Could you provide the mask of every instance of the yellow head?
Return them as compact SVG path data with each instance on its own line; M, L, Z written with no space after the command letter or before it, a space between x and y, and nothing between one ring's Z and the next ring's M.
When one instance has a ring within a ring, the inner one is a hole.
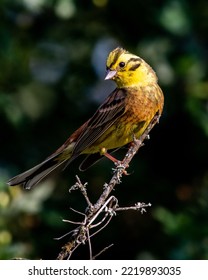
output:
M144 86L157 82L157 76L153 70L144 60L137 56L128 52L124 49L119 47L111 51L107 59L106 67L107 69L107 74L105 80L110 79L114 80L119 88L127 87Z

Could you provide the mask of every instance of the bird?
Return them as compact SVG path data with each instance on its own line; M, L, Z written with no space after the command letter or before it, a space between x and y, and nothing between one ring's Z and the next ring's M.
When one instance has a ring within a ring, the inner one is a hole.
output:
M92 116L82 125L53 153L42 162L30 169L12 178L8 181L8 185L13 186L19 185L26 189L30 189L38 184L56 170L64 169L74 160L80 155L87 155L79 167L81 171L85 170L104 156L115 162L117 160L111 155L114 151L133 142L134 137L139 138L144 132L156 114L161 116L164 104L164 95L158 83L158 79L156 73L148 63L140 57L127 51L121 47L117 47L109 53L106 63L106 73L105 80L112 80L116 83L116 87L98 108Z

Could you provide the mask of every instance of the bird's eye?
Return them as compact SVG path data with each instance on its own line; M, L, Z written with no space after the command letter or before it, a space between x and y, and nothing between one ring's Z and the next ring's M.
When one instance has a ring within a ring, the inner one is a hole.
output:
M125 62L120 62L119 65L122 69L125 65Z

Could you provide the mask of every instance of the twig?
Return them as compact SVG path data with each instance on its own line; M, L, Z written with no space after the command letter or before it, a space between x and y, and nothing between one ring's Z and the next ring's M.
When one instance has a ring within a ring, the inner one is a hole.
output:
M83 184L82 183L79 177L76 174L76 179L77 181L69 190L70 193L72 190L80 189L80 190L84 197L88 205L88 206L90 210L93 206L88 197L86 189L87 183Z
M140 211L142 214L147 211L146 210L145 208L153 206L150 204L152 203L145 204L147 203L143 203L139 202L134 205L136 206L124 207L119 207L115 209L116 212L121 211L133 210Z
M132 159L142 145L144 140L149 137L149 133L154 126L159 120L159 116L160 115L156 114L144 132L139 139L134 139L134 145L131 145L124 158L121 164L117 165L115 169L114 170L114 174L109 183L101 195L98 200L93 207L95 211L101 207L104 203L104 202L114 188L116 184L120 184L122 175L123 175L125 169L129 167L129 164Z
M87 230L87 238L89 246L89 253L90 259L91 261L93 257L92 256L92 249L91 240L89 232L89 230Z
M101 251L92 258L94 260L95 259L104 252L114 245L115 244L110 244L110 245L101 250Z
M123 174L127 174L126 169L129 165L130 162L139 149L143 145L143 141L149 137L149 133L154 126L159 120L160 115L156 114L142 135L139 139L134 138L133 145L131 145L126 154L122 162L118 162L113 170L115 171L109 183L104 184L103 192L100 196L94 206L90 201L87 194L86 185L82 183L78 176L76 176L77 181L74 186L71 187L70 190L79 189L83 195L86 201L88 206L86 210L86 214L81 213L84 217L84 221L80 222L78 227L71 231L70 241L63 246L61 251L59 254L57 259L61 259L70 258L75 249L77 249L80 244L85 244L86 240L89 245L90 255L90 259L92 259L92 253L91 238L105 227L106 227L112 218L113 214L119 211L134 210L141 211L141 214L145 212L147 207L151 206L151 204L137 203L133 206L127 207L119 207L117 199L113 196L109 197L110 194L116 185L121 183L121 179ZM97 218L102 214L100 213L104 213L104 217L98 222L94 223ZM101 227L95 232L90 235L90 230L97 227ZM99 255L111 246L105 248L98 254L94 258ZM102 224L105 222L104 226ZM106 223L107 217L108 219Z

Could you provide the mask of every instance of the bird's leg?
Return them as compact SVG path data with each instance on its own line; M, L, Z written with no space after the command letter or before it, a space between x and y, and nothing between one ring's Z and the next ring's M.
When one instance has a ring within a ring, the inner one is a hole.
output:
M117 165L117 164L121 162L118 160L110 154L106 152L104 155L106 157Z
M124 168L122 164L123 164L123 161L118 160L110 154L107 152L106 148L102 148L101 150L101 154L102 154L110 160L117 166L115 167L121 167L122 169ZM124 169L123 172L124 175L128 175L127 171Z
M101 155L103 155L116 164L116 165L120 163L120 161L118 160L110 154L108 153L106 148L102 148L100 152Z

